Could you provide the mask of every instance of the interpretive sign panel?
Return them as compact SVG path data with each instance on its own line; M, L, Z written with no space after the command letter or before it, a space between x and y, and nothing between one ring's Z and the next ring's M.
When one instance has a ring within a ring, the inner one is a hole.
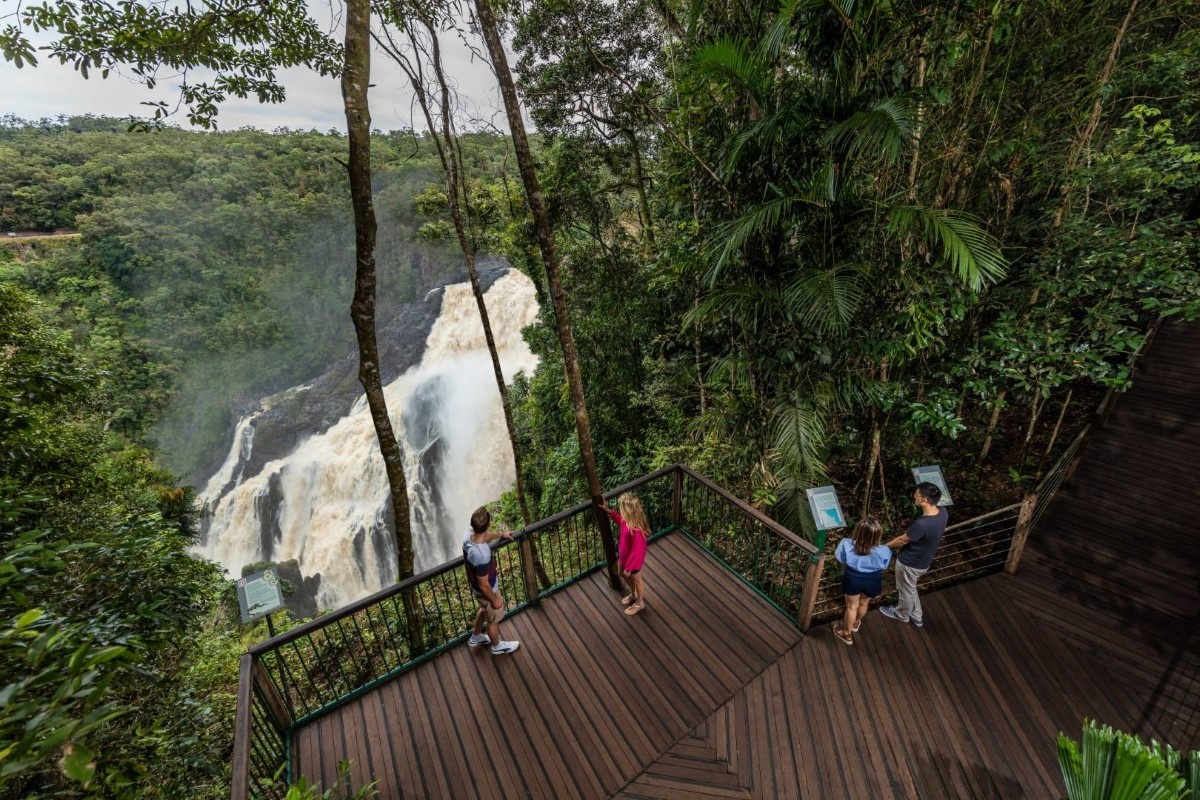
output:
M939 466L935 465L911 468L915 483L929 482L939 487L942 493L938 506L948 506L953 505L953 502Z
M845 518L834 487L829 486L806 489L807 497L817 530L830 530L846 526Z
M236 586L242 623L247 623L264 615L283 607L283 599L278 574L273 567L236 580Z

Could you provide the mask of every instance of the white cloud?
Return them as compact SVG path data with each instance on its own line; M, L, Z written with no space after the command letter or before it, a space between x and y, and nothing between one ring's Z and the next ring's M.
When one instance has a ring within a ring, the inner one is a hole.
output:
M173 104L177 99L178 80L162 79L155 90L115 73L103 80L94 70L86 80L70 66L42 54L37 67L18 68L0 59L0 115L12 114L25 119L91 114L117 117L146 116L151 112L142 102L165 101ZM261 104L254 100L229 99L221 107L216 123L225 131L247 126L268 130L281 127L303 130L345 129L339 82L305 69L293 68L280 72L288 96L283 104ZM502 104L491 66L474 55L457 37L443 37L443 54L447 72L460 95L459 121L464 125L481 119L507 133ZM425 128L423 123L417 124L419 109L412 105L412 91L400 70L382 52L374 51L372 62L374 88L371 92L372 127L385 130L407 127ZM183 127L188 123L182 111L172 120Z

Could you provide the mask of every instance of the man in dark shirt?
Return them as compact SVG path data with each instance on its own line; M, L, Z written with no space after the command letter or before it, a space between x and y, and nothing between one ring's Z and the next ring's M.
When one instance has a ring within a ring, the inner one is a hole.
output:
M908 528L906 532L897 536L886 544L893 549L900 548L896 559L895 574L899 598L897 605L881 607L880 612L887 617L904 622L910 622L917 627L923 627L923 612L917 589L918 580L930 567L947 525L948 515L946 509L938 506L942 491L932 482L920 482L915 489L913 499L921 510L921 514Z

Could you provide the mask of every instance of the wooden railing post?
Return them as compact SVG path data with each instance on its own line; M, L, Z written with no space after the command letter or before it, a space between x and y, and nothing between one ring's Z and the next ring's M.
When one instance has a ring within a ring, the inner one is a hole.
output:
M1035 491L1025 497L1022 503L1004 571L1009 574L1015 574L1022 556L1023 550L1031 528L1032 518L1038 502L1038 495Z
M820 586L825 559L824 553L810 558L809 564L806 571L802 593L800 610L797 621L800 627L807 632L810 627Z
M252 712L253 656L247 653L241 657L239 667L238 698L235 721L231 779L231 800L250 800L250 763Z
M536 604L539 600L539 591L535 566L535 556L531 540L527 534L520 537L519 548L522 571L527 601Z
M268 712L280 731L285 733L291 730L294 721L283 698L262 662L253 657L252 672L254 686L258 688L264 699Z
M677 464L673 477L672 508L672 524L676 527L682 526L683 518L682 498L683 470Z

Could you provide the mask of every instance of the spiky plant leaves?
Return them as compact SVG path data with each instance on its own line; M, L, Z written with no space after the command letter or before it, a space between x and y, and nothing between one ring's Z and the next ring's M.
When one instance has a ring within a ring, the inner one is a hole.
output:
M1058 758L1070 800L1176 800L1185 796L1186 779L1179 771L1180 759L1178 751L1153 741L1146 745L1137 737L1085 720L1081 747L1061 733L1058 739Z
M901 98L884 98L867 110L857 112L829 128L822 138L822 143L835 150L844 150L852 158L878 158L894 163L898 161L913 134L914 124L914 109L911 103Z
M719 251L705 275L705 281L709 287L715 286L726 268L752 238L765 232L778 229L784 220L790 217L794 209L803 201L794 197L780 197L755 206L739 217L717 226L710 240L710 249Z
M749 49L743 39L726 36L700 48L692 56L692 67L698 75L717 81L724 81L749 93L760 107L766 107L771 85L772 73L765 69L757 52Z
M1057 740L1058 759L1060 768L1067 788L1067 796L1069 800L1085 800L1086 796L1082 772L1082 759L1078 744L1064 734L1060 733Z
M775 312L781 304L780 292L756 283L745 282L716 290L684 315L683 326L685 330L697 325L728 318L738 319L752 333L758 333L760 322Z
M1006 272L1007 262L1000 250L999 242L982 228L978 221L966 213L914 205L897 205L889 210L889 228L893 233L915 235L921 238L928 247L940 249L942 260L949 265L958 278L972 290L978 291L1002 278Z
M1186 800L1200 800L1200 749L1190 751L1183 771L1187 785L1187 789L1185 794Z

